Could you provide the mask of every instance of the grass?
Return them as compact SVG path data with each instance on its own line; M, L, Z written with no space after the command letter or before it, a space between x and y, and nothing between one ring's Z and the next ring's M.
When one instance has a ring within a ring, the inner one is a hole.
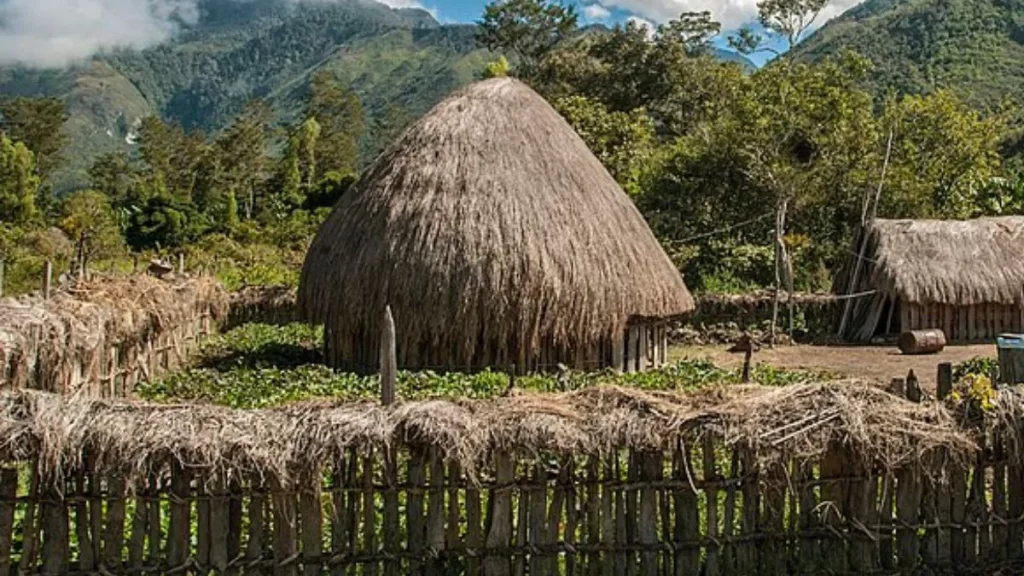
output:
M196 366L158 381L140 384L135 393L142 398L160 402L195 401L239 408L264 408L297 401L321 398L359 400L376 398L379 390L379 378L335 371L319 363L323 331L304 325L275 326L250 324L207 341L202 348ZM572 372L527 375L516 379L517 389L541 392L561 392L602 385L617 385L647 390L686 391L714 385L735 384L741 381L741 371L722 368L707 360L683 359L660 369L637 374L619 374L609 370L593 373ZM505 394L510 384L506 373L487 371L473 374L428 372L400 372L398 380L398 396L404 399L451 398L485 399ZM752 379L762 385L779 386L827 379L829 375L822 372L780 369L762 363L753 369Z

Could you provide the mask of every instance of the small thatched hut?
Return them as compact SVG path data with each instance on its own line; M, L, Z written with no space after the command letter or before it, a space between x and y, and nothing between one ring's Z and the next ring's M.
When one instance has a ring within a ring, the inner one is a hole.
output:
M679 274L628 197L564 119L538 95L517 80L502 78L476 83L449 97L406 131L364 174L358 184L341 199L313 242L303 268L299 292L299 312L307 321L325 325L326 357L332 366L366 372L376 370L384 309L390 304L396 324L399 367L408 369L475 370L516 366L519 371L552 369L559 364L577 368L617 367L640 370L666 361L666 320L692 311L694 303Z
M1024 217L1000 217L963 221L907 220L877 220L864 227L867 242L852 294L844 335L848 340L867 341L876 336L896 334L906 330L942 329L950 341L969 341L992 338L1003 332L1021 332L1024 323ZM862 241L857 238L849 261L836 283L837 288L847 291Z

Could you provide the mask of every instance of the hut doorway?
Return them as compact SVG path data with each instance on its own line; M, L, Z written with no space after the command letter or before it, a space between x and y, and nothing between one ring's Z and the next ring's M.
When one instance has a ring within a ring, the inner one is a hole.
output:
M887 298L884 303L881 316L874 332L873 337L885 337L895 335L901 333L900 318L900 301L897 299Z

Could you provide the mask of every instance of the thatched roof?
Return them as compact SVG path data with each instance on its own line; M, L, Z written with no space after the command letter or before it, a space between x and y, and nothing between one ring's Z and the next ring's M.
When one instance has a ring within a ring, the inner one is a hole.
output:
M522 340L528 350L536 350L543 338L585 346L620 332L633 317L674 317L691 311L694 305L681 277L634 205L567 122L542 98L516 79L500 78L473 84L441 103L411 128L367 170L358 184L342 198L312 244L303 269L299 294L300 311L308 320L325 325L338 339L362 329L376 335L386 304L393 308L400 349L425 343L470 357L479 344Z
M912 220L877 220L867 226L868 243L858 285L862 288L876 289L906 302L963 305L986 303L1010 304L1020 301L1024 287L1024 217L996 217L966 221Z
M50 479L69 478L89 461L96 470L123 474L130 481L138 481L178 463L197 471L260 476L290 484L310 470L320 470L345 456L349 449L365 454L390 447L433 446L473 478L497 450L525 457L547 454L566 456L606 456L626 449L672 452L679 442L692 447L709 433L731 446L747 449L763 464L818 459L838 443L869 468L893 469L928 462L931 454L966 461L976 458L975 430L960 426L955 414L938 403L915 404L868 384L850 381L782 387L742 386L707 389L692 393L650 392L615 387L587 389L566 394L526 394L481 401L440 399L383 406L377 403L309 403L252 411L195 405L161 405L33 393L0 393L0 462L39 459L40 469ZM1024 404L1018 391L1000 390L998 423L1008 438L1016 438L1015 425Z

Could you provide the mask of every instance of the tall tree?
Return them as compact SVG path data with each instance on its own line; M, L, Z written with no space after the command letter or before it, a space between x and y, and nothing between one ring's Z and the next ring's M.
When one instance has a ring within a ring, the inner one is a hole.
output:
M541 0L498 0L486 6L477 37L480 44L492 51L514 56L516 61L515 75L526 80L532 79L542 59L577 30L578 17L575 6Z
M37 217L36 195L40 184L40 180L36 170L35 157L25 144L13 141L6 136L0 134L0 221L16 224L28 224Z
M97 191L87 190L72 194L63 203L60 227L71 239L75 246L76 267L83 276L89 263L94 257L111 255L123 245L123 241L117 219L111 205L110 200L106 195Z
M62 161L61 152L67 140L63 130L64 123L67 119L66 107L61 100L53 98L18 98L0 100L0 132L4 132L13 140L22 142L32 151L36 158L36 170L43 180L49 177L53 170Z
M772 37L785 44L784 48L780 50L767 45L764 38L748 27L741 28L738 34L730 39L730 45L742 53L749 54L761 51L767 51L777 55L781 55L792 49L805 38L806 34L813 26L823 10L828 5L828 0L758 0L758 21Z
M321 130L317 140L316 155L321 175L330 172L344 173L356 170L358 166L360 142L365 134L366 122L361 103L358 97L353 91L342 88L333 74L322 69L311 77L308 95L303 114L304 119L313 118L319 125Z
M253 101L246 107L245 111L234 120L232 124L216 142L223 155L223 173L225 192L235 205L243 204L246 218L252 219L261 190L268 177L269 160L266 151L271 113L269 107L263 101Z

